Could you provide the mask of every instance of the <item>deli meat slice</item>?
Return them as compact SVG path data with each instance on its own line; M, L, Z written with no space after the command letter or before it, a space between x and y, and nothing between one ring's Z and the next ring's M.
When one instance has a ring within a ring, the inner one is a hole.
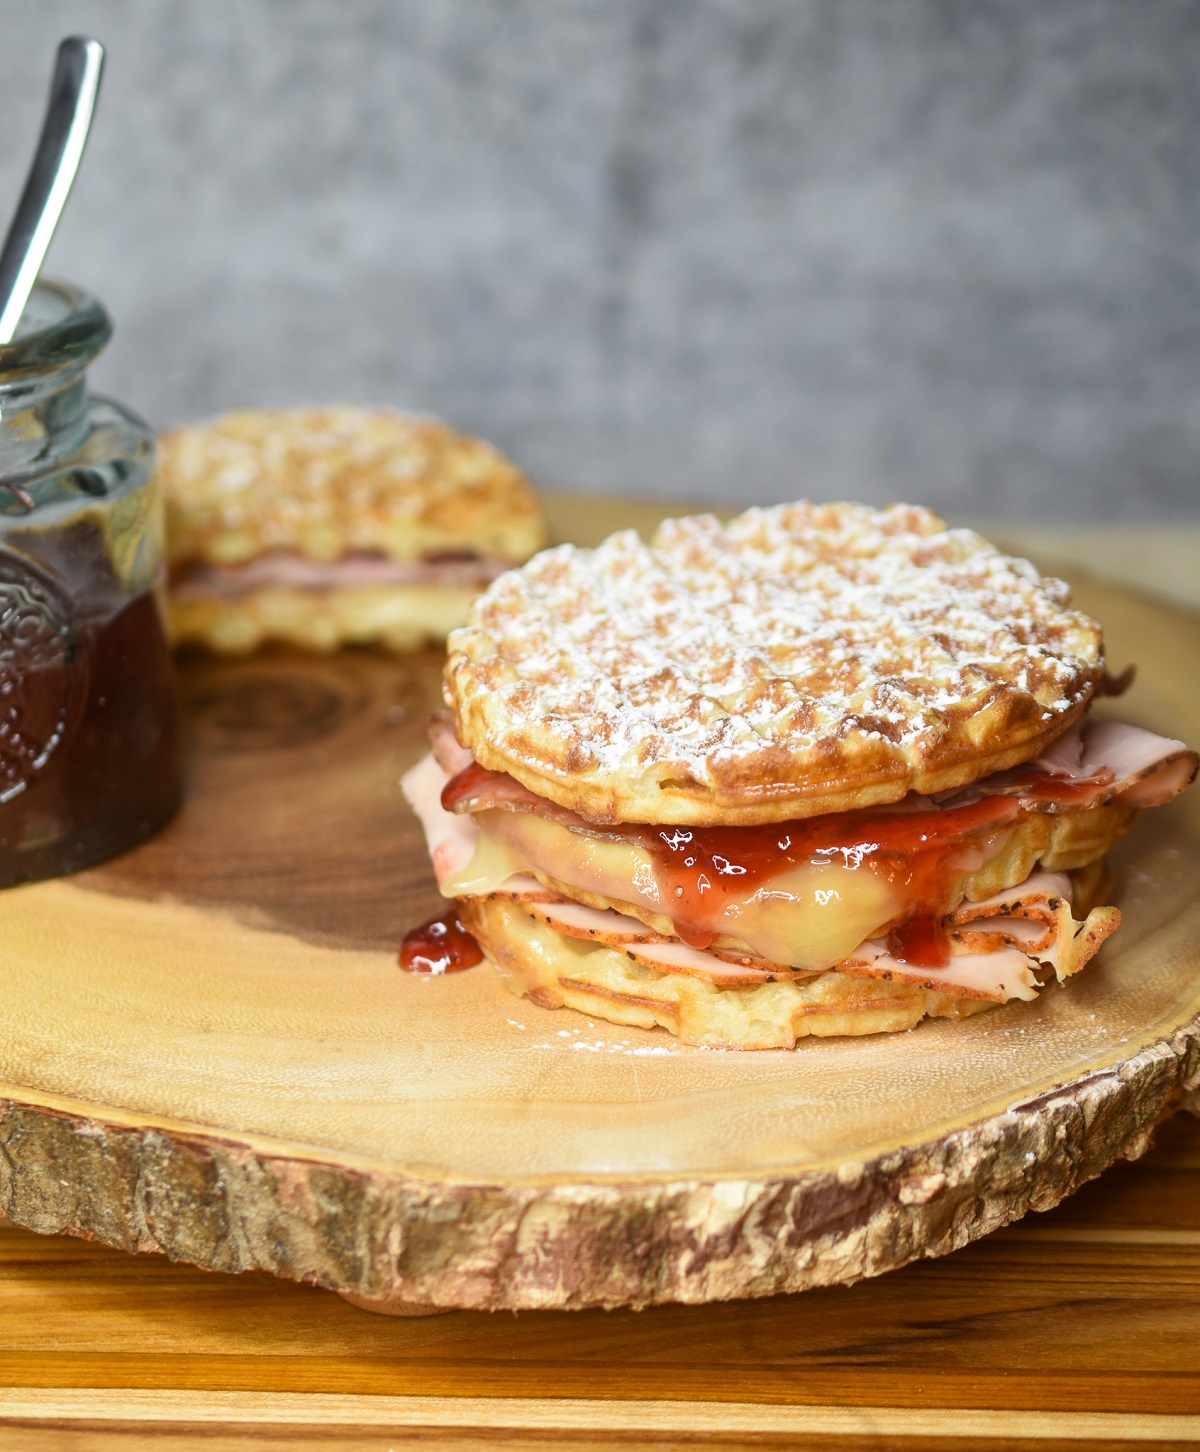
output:
M1021 885L981 902L964 903L945 920L953 944L950 962L942 967L914 967L892 956L882 939L869 940L831 971L908 983L948 994L1002 1001L1036 998L1043 964L1053 970L1060 981L1082 969L1120 922L1120 912L1114 907L1095 908L1082 923L1072 918L1069 881L1065 874L1037 872ZM662 937L636 919L612 909L596 909L548 894L531 876L512 877L488 895L519 901L534 918L563 935L616 947L640 963L664 973L682 973L722 987L746 987L776 979L808 979L820 975L741 955L722 956Z
M259 589L278 588L309 590L417 586L481 590L512 566L512 561L480 556L471 552L445 552L418 559L403 560L375 551L351 551L329 560L317 560L291 549L271 550L235 564L217 564L196 559L173 569L171 589L180 598L236 598Z
M406 773L401 782L402 790L421 823L439 887L450 877L466 868L474 855L478 840L478 830L469 817L460 817L446 811L441 804L441 793L447 775L433 753L424 757Z
M588 824L574 812L539 796L510 775L479 766L467 751L465 764L450 772L442 796L443 806L457 814L471 814L499 808L508 811L533 813L577 830L588 831ZM454 738L454 746L460 753L465 751ZM444 744L444 732L438 734ZM435 754L439 748L435 737Z
M1164 804L1184 789L1196 777L1200 756L1181 741L1161 737L1147 730L1117 721L1094 721L1082 732L1082 771L1092 776L1100 769L1111 770L1114 778L1112 786L1104 790L1099 801L1118 796L1129 805L1144 808Z
M1036 998L1040 986L1038 961L1021 950L1011 947L979 953L954 953L944 968L913 967L892 957L881 940L870 940L849 959L838 965L838 971L854 976L878 977L963 997L980 998L1002 1003L1015 999L1030 1000Z
M749 958L733 964L710 952L692 948L677 940L662 937L636 919L611 909L597 909L559 898L547 903L528 906L526 910L545 925L567 936L586 939L619 948L644 965L665 973L678 972L703 979L719 987L749 986L769 981L776 976L800 977L784 966L764 963L760 966L747 966ZM496 895L503 895L507 884L503 884Z
M1009 795L1027 810L1054 811L1062 808L1046 790L1047 784L1068 784L1073 788L1067 803L1073 811L1118 798L1137 809L1164 804L1180 792L1196 777L1200 755L1181 742L1126 723L1085 719L1065 731L1037 760L993 775L936 798L946 805L977 795ZM452 780L447 784L446 807L463 815L493 809L533 812L585 833L597 830L576 814L544 799L508 775L478 766L455 740L462 764L452 771L448 761L444 763ZM434 727L435 750L444 727Z
M448 777L452 777L463 771L473 763L473 757L469 749L460 745L456 735L453 715L449 710L440 709L432 714L429 723L429 735L434 758Z
M563 903L562 899L530 874L521 873L509 876L495 888L482 895L523 903Z
M1121 914L1114 906L1095 907L1081 924L1072 917L1070 880L1065 873L1035 871L1025 882L983 901L964 903L944 920L954 943L969 951L986 953L1012 946L1052 967L1060 982L1079 971L1120 924Z
M1018 798L1029 795L1037 803L1039 782L1028 782L1031 768L1056 780L1092 790L1071 793L1071 807L1086 807L1119 798L1130 806L1142 808L1164 804L1185 788L1196 776L1200 756L1181 741L1164 737L1125 722L1087 719L1072 726L1027 768L1016 768L976 782L972 790L984 794L996 791L1014 791Z

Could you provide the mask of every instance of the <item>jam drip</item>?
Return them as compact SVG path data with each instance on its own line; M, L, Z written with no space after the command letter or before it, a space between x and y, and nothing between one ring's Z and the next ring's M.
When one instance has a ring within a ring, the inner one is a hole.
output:
M398 958L400 967L409 972L438 975L467 969L482 961L483 954L478 944L462 922L454 906L407 933L403 941Z

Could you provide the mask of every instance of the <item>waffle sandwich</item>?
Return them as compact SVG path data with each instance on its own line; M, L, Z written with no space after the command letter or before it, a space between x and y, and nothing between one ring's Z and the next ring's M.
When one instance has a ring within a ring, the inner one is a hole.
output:
M158 474L165 502L173 632L177 642L196 641L223 652L246 653L270 638L326 651L348 643L377 642L400 651L442 638L465 621L470 602L493 578L546 544L546 528L535 496L526 478L490 445L456 432L439 421L372 409L342 407L321 409L245 410L169 431L160 438Z
M440 887L509 984L534 1002L638 1027L662 1026L688 1043L747 1049L792 1047L799 1037L908 1029L927 1015L962 1018L1077 974L1120 922L1106 902L1105 852L1144 808L1167 800L1195 778L1198 756L1179 742L1088 714L1091 700L1108 689L1099 624L1069 607L1068 587L921 508L799 504L748 511L724 527L709 515L666 521L649 545L625 531L591 551L559 546L493 583L449 641L444 710L432 722L433 751L405 777L405 791L423 823Z

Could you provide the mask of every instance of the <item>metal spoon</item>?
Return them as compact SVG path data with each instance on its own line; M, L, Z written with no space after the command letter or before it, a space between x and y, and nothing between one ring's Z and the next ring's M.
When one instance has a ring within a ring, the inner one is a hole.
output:
M75 36L63 40L58 49L45 120L25 187L0 254L0 345L11 342L32 291L79 166L89 132L99 87L104 51L98 40Z

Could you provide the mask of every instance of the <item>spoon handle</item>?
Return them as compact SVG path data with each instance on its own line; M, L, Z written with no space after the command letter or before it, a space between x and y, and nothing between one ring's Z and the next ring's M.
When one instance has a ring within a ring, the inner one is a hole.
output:
M94 39L68 36L58 48L47 111L25 187L0 254L0 345L11 341L32 290L75 177L89 131L98 92L104 54L103 47Z

